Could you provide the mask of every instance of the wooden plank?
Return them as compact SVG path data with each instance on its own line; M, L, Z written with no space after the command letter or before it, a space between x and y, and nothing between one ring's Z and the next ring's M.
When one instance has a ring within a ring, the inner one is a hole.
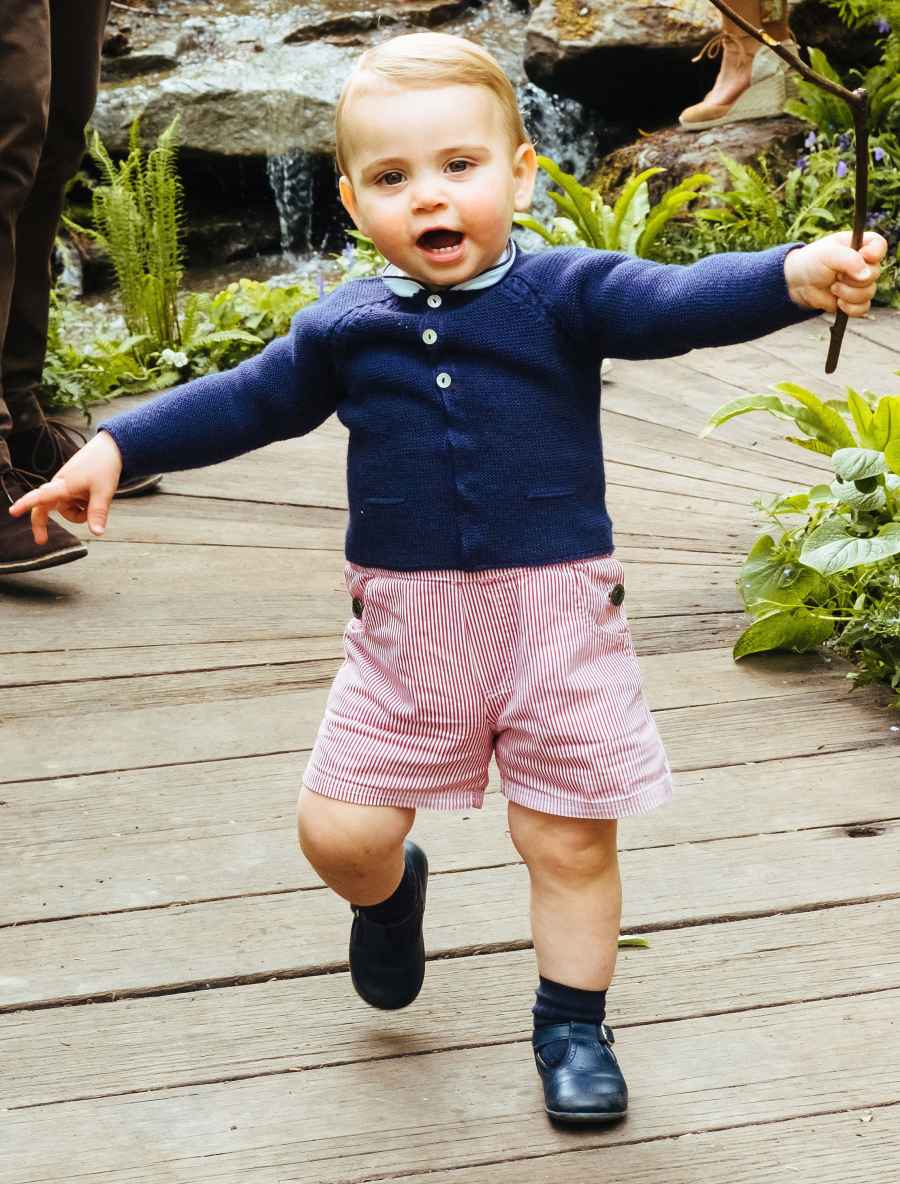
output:
M349 600L343 580L344 557L334 552L299 552L274 548L255 549L250 564L241 548L124 545L106 542L93 548L87 561L61 569L51 585L38 574L7 582L19 587L3 589L10 605L2 646L9 653L48 650L48 637L61 637L61 648L83 649L281 639L285 637L339 637L349 616ZM733 612L740 609L733 563L700 567L695 562L661 565L652 562L627 565L628 619L693 613ZM165 571L177 573L175 590Z
M6 1067L0 1082L0 1111L65 1100L284 1072L286 1062L294 1070L368 1060L377 1054L371 1039L372 1013L354 992L346 972L80 1007L65 1007L0 1015L0 1059ZM900 924L900 900L796 914L788 923L780 916L650 934L650 948L620 951L615 984L609 995L609 1016L619 1035L638 1025L706 1015L900 987L900 954L894 937ZM423 992L413 1008L386 1017L385 1034L405 1056L530 1038L528 1004L535 987L535 959L530 949L430 962ZM284 1043L299 1015L318 1017L288 1052Z
M18 690L6 710L0 757L0 782L290 751L312 747L336 666L332 659L314 661L52 685ZM840 669L817 657L766 656L736 667L722 650L717 656L719 685L733 687L731 701L713 703L706 674L691 683L685 656L657 655L644 658L644 666L677 673L677 681L664 678L668 697L649 696L675 769L735 763L735 755L761 759L890 742L890 715L886 689L872 687L851 693ZM81 726L77 744L50 748L43 742L50 720L70 718L77 711ZM768 671L790 680L762 695ZM698 711L701 707L712 729L709 738L698 734ZM826 683L809 682L811 671L819 669ZM248 730L246 719L258 712L258 724ZM771 730L775 724L791 730L788 737ZM841 732L835 732L835 719L843 713Z
M306 754L290 754L8 785L3 787L0 841L0 924L198 900L313 887L320 881L296 851L294 806ZM896 752L888 748L675 774L675 806L620 823L620 847L629 850L801 829L879 824L898 816L894 768ZM454 818L422 810L416 824L435 873L505 865L516 859L505 836L497 770L492 766L486 822L471 809Z
M135 993L206 982L332 970L346 966L347 905L324 887L301 890L277 889L262 895L162 907L8 926L0 930L0 1004L4 1009L105 995ZM624 930L684 925L818 906L899 897L896 870L900 856L900 826L893 822L874 827L872 836L851 838L844 826L622 852L624 884L634 886L631 900L626 892ZM527 873L510 848L510 865L432 876L426 940L431 957L528 942ZM472 828L471 821L454 815L443 826L461 845ZM184 844L181 865L188 872L189 848ZM503 808L494 794L489 808ZM191 884L194 900L198 895L196 878Z
M583 1184L587 1180L601 1180L609 1184L697 1184L698 1178L709 1184L836 1184L865 1180L867 1184L894 1184L900 1151L900 1105L871 1110L864 1108L843 1113L823 1114L807 1119L778 1121L776 1125L746 1126L717 1131L692 1132L679 1137L587 1150L576 1147L565 1152L483 1162L477 1166L411 1175L380 1177L380 1184L520 1184L527 1178L528 1184Z
M790 370L786 377L820 393L826 398L845 397L847 385L859 390L868 388L882 395L898 388L896 371L900 365L900 352L853 333L845 333L838 367L832 376L825 376L824 367L830 341L829 325L823 321L815 323L815 333L804 332L802 326L794 326L757 343L758 347L785 364ZM900 325L895 331L900 339Z
M333 1184L538 1156L571 1149L585 1150L733 1126L777 1122L846 1110L887 1106L896 1103L896 1050L882 1038L900 1002L900 992L887 992L854 998L850 1024L846 999L634 1028L618 1046L633 1093L629 1120L609 1128L558 1131L546 1120L528 1045L522 1042L317 1069L255 1079L80 1102L6 1114L3 1135L7 1183L73 1181L73 1168L96 1184L160 1180L238 1182L258 1170L260 1178ZM372 1028L381 1035L388 1023L373 1015ZM385 1035L374 1047L386 1050L398 1047Z
M848 333L865 341L875 342L896 354L900 354L900 310L879 308L874 310L866 317L848 322Z

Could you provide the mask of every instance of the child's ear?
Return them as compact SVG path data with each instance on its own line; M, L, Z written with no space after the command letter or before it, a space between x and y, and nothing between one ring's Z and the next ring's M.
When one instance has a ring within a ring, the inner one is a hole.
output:
M519 144L513 159L515 210L523 212L530 209L537 170L537 159L535 150L532 144L528 143Z
M350 180L342 174L339 179L339 193L340 199L344 207L358 229L364 233L365 232L359 220L353 189Z

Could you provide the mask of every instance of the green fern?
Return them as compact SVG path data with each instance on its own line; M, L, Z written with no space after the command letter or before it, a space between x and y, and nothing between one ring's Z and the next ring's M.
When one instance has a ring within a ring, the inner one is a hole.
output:
M599 192L580 184L574 176L563 171L550 158L538 156L539 165L564 192L549 191L549 195L562 213L548 227L528 215L516 214L514 219L517 224L531 230L553 246L578 245L647 257L651 247L667 223L683 208L698 197L703 187L713 181L707 174L695 174L666 192L658 204L651 207L648 185L649 178L666 170L658 167L649 168L631 177L622 190L613 208L607 205Z
M95 229L89 230L66 220L72 230L91 236L109 256L114 268L125 320L131 334L144 340L141 348L145 354L179 346L182 341L177 302L183 271L183 189L176 170L176 143L178 116L163 132L145 160L139 137L138 119L130 127L128 155L116 165L95 131L88 149L100 171L101 181L93 190L92 212Z

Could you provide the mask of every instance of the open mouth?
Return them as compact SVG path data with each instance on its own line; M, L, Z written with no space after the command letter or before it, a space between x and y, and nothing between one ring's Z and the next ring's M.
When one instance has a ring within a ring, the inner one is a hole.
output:
M456 252L465 237L461 232L442 228L434 228L425 232L416 240L417 246L431 254L438 255L450 255Z

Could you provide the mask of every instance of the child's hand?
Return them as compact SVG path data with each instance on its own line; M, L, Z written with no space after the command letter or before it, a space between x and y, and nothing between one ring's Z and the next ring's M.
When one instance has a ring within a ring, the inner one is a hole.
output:
M784 260L784 271L790 297L799 306L831 312L842 311L851 317L862 317L868 312L880 272L880 263L887 250L887 241L877 232L866 232L859 252L850 247L851 232L838 232L826 236L801 248L789 251Z
M121 452L110 434L102 430L60 468L51 481L26 494L10 507L10 513L17 518L30 510L35 543L44 544L48 539L47 524L49 512L57 511L67 520L77 523L87 522L92 533L98 536L104 533L110 503L115 493L122 469Z

